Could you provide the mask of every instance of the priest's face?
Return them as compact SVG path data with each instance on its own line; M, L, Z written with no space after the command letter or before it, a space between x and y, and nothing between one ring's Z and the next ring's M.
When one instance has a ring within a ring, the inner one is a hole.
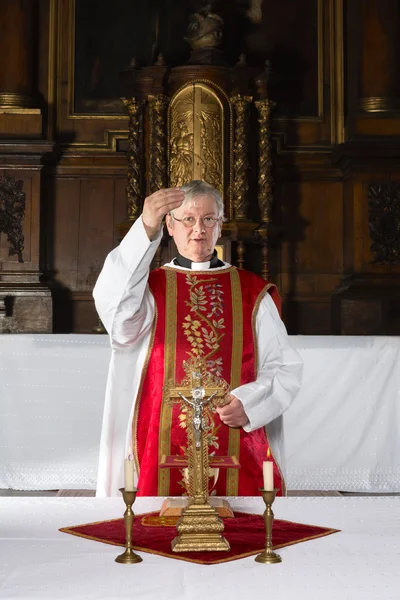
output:
M216 202L212 196L206 195L197 196L174 211L174 216L168 214L166 220L169 233L173 238L180 254L193 262L207 262L212 256L215 245L221 233L222 223L222 219L218 217L218 212ZM193 226L186 227L182 219L187 222L194 218ZM212 222L212 227L208 227L204 224L210 225Z

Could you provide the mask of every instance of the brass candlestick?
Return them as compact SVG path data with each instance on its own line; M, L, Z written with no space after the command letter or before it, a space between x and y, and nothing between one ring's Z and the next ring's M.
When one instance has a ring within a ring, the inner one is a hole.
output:
M256 556L255 561L266 564L272 564L282 562L281 556L275 553L272 546L272 533L274 514L271 507L279 490L275 489L270 491L261 488L263 499L266 505L266 509L264 515L266 534L266 546L263 552Z
M134 519L134 514L131 508L136 499L137 489L130 491L125 491L125 488L120 488L119 490L122 494L126 507L124 514L124 519L126 534L126 550L120 555L116 557L115 561L119 563L128 564L132 564L142 562L143 559L132 551L131 543L132 541L132 530Z

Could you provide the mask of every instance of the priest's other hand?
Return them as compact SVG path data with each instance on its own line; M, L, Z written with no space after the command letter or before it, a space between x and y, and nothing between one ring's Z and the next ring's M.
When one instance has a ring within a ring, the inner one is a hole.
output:
M248 418L245 412L241 401L232 394L228 394L226 397L227 404L222 407L217 407L216 411L219 415L222 422L227 425L231 427L238 427L245 426L248 422Z
M142 217L142 221L148 236L150 240L154 239L158 234L164 217L171 211L181 206L186 194L179 188L169 188L167 189L161 189L146 197L143 208Z

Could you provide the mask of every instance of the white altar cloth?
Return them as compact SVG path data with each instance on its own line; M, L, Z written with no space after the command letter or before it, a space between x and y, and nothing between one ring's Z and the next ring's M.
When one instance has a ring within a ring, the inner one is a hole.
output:
M400 492L400 337L291 336L291 340L304 360L303 384L299 394L284 417L286 448L287 489L337 490L365 492ZM12 335L2 334L0 338L0 488L28 489L95 488L103 407L110 350L107 335Z
M199 565L141 552L143 562L136 565L121 565L114 562L121 548L59 532L58 528L120 517L124 509L122 499L114 498L0 498L0 598L10 600L108 599L187 600L243 600L269 597L278 600L398 600L400 581L400 502L398 498L278 498L273 506L277 518L341 529L340 533L280 549L283 562L276 565L260 565L252 557L216 565ZM231 499L232 506L239 510L262 513L264 506L262 499ZM134 506L136 513L159 509L161 498L138 498Z

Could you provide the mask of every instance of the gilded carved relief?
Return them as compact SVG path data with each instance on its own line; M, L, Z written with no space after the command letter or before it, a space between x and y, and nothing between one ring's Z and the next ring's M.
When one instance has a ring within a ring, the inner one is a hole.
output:
M211 184L223 194L224 160L224 133L223 129L224 117L224 112L222 104L215 92L210 87L200 83L194 83L187 86L176 95L171 102L169 112L169 178L171 186L180 186L194 179L202 179Z

